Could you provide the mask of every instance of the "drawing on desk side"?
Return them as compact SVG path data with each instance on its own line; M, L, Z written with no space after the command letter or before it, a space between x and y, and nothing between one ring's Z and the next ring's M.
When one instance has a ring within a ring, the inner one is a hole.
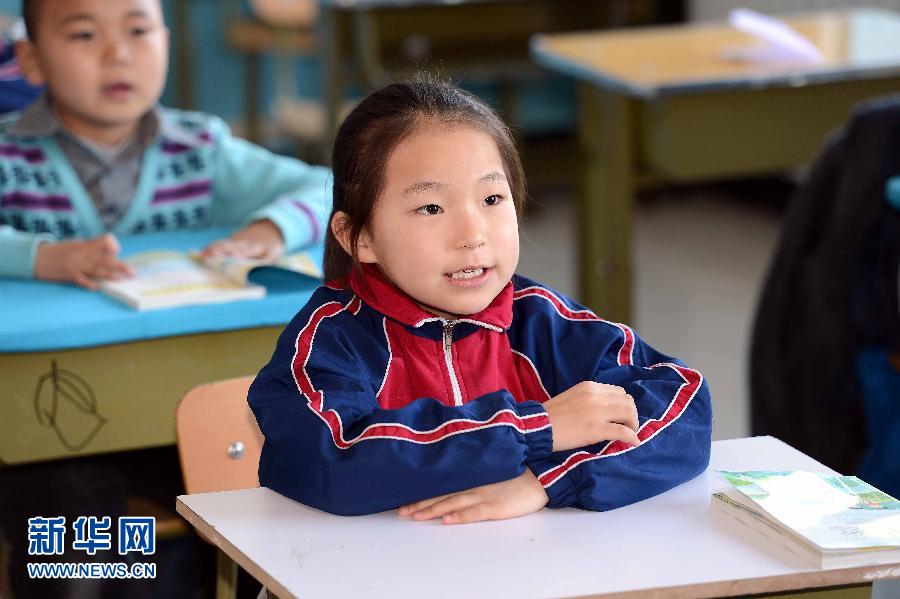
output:
M82 450L92 441L108 420L99 412L95 394L85 379L68 370L58 368L55 360L51 360L51 371L40 376L35 389L34 406L37 420L40 425L52 427L60 441L69 451L76 452Z

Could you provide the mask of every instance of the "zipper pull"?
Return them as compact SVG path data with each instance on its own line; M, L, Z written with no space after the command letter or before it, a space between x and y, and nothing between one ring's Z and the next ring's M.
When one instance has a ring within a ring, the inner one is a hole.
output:
M450 321L444 327L444 344L445 350L449 350L451 346L452 342L452 332L455 322Z

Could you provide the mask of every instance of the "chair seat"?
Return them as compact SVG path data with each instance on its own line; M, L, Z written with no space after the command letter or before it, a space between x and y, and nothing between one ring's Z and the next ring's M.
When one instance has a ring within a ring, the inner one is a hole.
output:
M130 496L125 498L125 513L129 516L150 516L155 518L155 531L158 539L167 539L185 535L191 530L188 525L173 509L169 509L143 497L135 496Z

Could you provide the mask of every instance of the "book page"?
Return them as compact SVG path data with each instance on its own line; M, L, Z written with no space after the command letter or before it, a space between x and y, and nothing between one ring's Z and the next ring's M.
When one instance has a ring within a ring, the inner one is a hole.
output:
M104 281L101 286L102 291L139 309L157 308L199 303L210 303L262 297L265 293L264 288L243 285L207 268L180 252L167 250L144 252L125 258L135 271L135 277L114 281Z
M261 267L270 267L279 268L299 273L317 279L321 279L323 275L321 269L308 252L298 252L283 256L275 262L270 262L254 259L229 256L222 256L211 258L203 258L197 253L193 253L192 257L200 261L207 266L222 273L229 278L242 284L246 284L252 270Z
M745 497L783 525L795 531L823 550L835 550L900 546L900 502L856 477L832 476L800 471L776 472L757 471L745 472L718 472L732 483Z

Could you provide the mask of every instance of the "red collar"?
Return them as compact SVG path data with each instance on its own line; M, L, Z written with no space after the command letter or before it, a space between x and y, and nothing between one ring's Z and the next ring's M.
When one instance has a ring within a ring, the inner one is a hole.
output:
M412 298L386 279L377 266L363 263L361 273L357 268L352 271L349 278L350 286L360 299L375 310L407 326L420 327L428 322L447 320L420 307ZM508 329L512 322L513 287L510 281L485 309L475 314L460 317L454 322L468 322L494 330L501 331Z

